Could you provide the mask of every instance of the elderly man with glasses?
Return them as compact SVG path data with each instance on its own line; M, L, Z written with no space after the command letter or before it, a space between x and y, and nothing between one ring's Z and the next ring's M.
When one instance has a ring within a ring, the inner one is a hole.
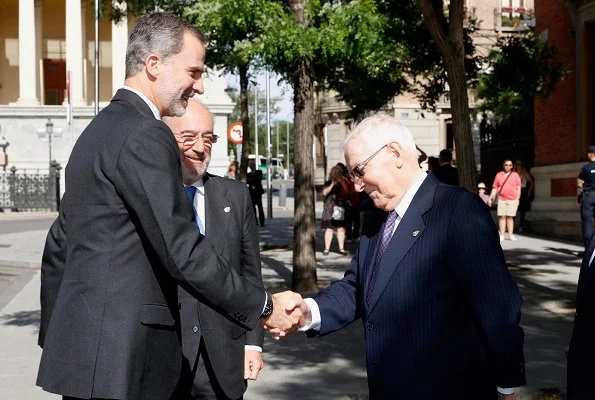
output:
M344 276L314 297L286 305L300 307L307 323L299 330L306 330L309 336L323 336L339 330L358 319L363 320L370 399L414 399L418 400L453 399L514 399L514 388L525 384L523 345L523 331L519 324L522 300L517 286L507 268L496 230L488 209L476 195L462 188L443 184L432 174L427 174L419 169L414 141L410 131L391 116L378 113L363 120L345 140L345 158L357 191L366 191L376 206L366 219L359 248Z
M517 239L514 235L514 220L518 210L521 193L521 179L518 173L512 170L513 166L512 160L505 160L503 164L503 171L500 171L496 176L493 183L488 206L492 207L497 197L497 209L499 233L499 237L501 242L505 239L505 231L508 231L508 240L516 241Z

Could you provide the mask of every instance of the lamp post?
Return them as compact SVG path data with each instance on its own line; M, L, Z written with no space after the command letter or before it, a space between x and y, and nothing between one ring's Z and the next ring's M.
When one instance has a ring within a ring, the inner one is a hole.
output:
M45 125L46 129L46 133L48 138L49 148L49 169L51 172L52 162L52 140L53 128L53 124L50 118L49 117Z
M254 125L255 147L255 164L259 169L260 165L259 152L258 127L258 93L257 82L253 80L250 80L254 87Z
M272 190L271 167L271 155L272 151L271 138L270 113L270 82L269 71L267 68L266 73L266 104L267 112L266 110L267 120L267 217L272 220Z

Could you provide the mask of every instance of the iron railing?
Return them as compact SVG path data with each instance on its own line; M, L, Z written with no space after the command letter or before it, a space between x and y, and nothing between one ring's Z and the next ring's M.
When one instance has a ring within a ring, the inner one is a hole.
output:
M8 171L0 172L0 209L4 210L19 211L55 211L59 209L60 195L60 166L57 162L53 161L49 172L44 172L39 170L25 169L18 169L14 166Z

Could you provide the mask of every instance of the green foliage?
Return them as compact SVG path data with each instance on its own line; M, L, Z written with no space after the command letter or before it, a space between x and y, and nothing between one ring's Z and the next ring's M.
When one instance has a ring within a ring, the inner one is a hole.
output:
M481 75L477 91L478 97L484 101L480 108L484 110L491 110L502 120L516 119L530 112L534 96L548 98L559 82L569 73L569 69L555 60L556 48L539 39L531 30L521 34L500 39L487 58L487 72Z

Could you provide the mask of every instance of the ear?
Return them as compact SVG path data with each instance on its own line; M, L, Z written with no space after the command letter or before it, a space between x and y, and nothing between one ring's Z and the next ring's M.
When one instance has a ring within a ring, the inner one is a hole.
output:
M163 66L160 57L154 54L150 54L146 57L145 62L146 70L148 74L154 77L158 76L160 73Z
M392 141L387 146L389 150L393 155L396 159L402 158L403 150L401 146L398 142L394 141Z

